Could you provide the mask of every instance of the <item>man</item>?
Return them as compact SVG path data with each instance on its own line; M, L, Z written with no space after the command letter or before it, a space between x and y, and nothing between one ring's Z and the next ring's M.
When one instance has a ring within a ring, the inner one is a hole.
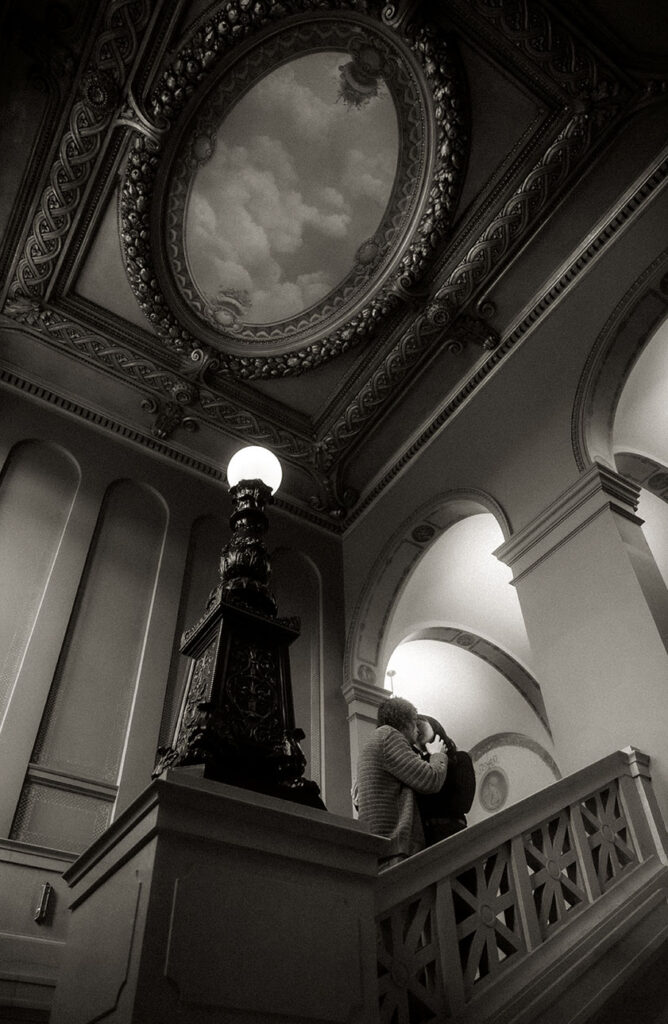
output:
M371 831L391 839L391 845L382 863L385 867L425 848L425 839L420 816L416 807L415 793L435 793L442 787L447 771L447 757L444 751L444 742L439 736L425 746L430 755L429 761L423 759L415 748L418 738L417 710L410 702L401 698L391 698L379 706L377 720L378 726L374 734L362 751L358 762L357 793L360 821Z

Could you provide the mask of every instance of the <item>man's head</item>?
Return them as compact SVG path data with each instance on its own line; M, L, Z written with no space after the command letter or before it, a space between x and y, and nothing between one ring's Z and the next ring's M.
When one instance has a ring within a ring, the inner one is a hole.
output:
M417 739L417 710L412 703L402 698L389 698L379 706L377 716L378 726L389 725L404 734L411 743L415 743Z
M427 743L431 742L435 737L435 731L431 722L427 718L420 716L417 721L418 731L418 742L421 748L425 748Z

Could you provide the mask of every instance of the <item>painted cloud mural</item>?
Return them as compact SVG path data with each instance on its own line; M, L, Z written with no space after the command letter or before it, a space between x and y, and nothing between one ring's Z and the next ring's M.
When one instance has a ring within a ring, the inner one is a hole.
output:
M234 294L242 301L244 321L262 325L291 317L322 299L341 282L352 267L357 248L377 230L388 202L396 172L398 139L397 118L393 102L385 88L369 103L356 109L337 101L340 66L347 56L340 52L322 52L301 57L278 68L255 84L230 111L218 129L213 151L194 176L186 213L186 240L190 272L202 296L213 304L221 294Z

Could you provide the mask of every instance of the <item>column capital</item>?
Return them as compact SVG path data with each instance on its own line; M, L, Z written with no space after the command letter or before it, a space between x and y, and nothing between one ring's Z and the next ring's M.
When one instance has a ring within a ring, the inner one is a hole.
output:
M636 515L641 488L604 465L597 463L584 473L566 490L555 499L549 507L515 533L493 553L513 570L515 583L604 511L610 510L639 525L644 521Z
M343 685L342 692L348 706L348 717L359 716L367 718L375 724L377 708L385 701L393 696L392 692L368 682L357 679L353 679Z

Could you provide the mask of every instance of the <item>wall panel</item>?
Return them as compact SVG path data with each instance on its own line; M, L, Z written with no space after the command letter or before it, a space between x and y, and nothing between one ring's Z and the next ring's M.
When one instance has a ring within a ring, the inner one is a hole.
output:
M106 494L32 756L26 782L11 837L64 849L84 848L109 822L144 648L167 521L165 504L153 490L126 479L112 484ZM55 813L55 803L61 804L61 813Z
M0 480L0 723L4 720L71 510L80 480L79 468L73 458L58 446L39 442L27 441L15 446L10 453Z

